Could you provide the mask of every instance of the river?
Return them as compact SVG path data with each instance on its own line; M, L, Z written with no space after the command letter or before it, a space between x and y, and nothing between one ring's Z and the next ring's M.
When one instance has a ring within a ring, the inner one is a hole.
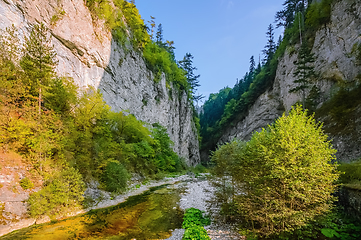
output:
M34 240L53 240L76 239L107 239L111 240L148 239L165 239L171 236L173 229L181 228L183 214L183 210L179 208L180 196L185 187L180 184L168 184L152 188L139 195L129 197L126 201L115 206L101 209L92 210L87 213L66 219L45 224L35 225L15 231L0 238L2 240L14 239L19 240L25 239Z

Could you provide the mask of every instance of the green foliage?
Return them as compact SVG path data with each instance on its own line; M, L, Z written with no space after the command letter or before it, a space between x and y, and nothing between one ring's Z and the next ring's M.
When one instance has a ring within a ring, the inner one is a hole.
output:
M71 112L72 108L77 102L77 92L78 88L71 79L63 78L53 78L49 83L46 94L44 92L44 100L45 100L44 104L45 108L50 109L54 111L59 114L67 114Z
M25 190L33 188L34 186L33 182L28 178L26 177L20 180L20 186Z
M39 95L39 101L41 101L41 89L45 86L47 86L49 81L54 75L54 69L57 63L55 59L56 54L53 47L50 42L49 34L48 30L42 22L40 25L34 25L30 34L29 38L25 37L24 55L23 56L20 63L22 68L25 72L28 77L28 82L27 84L30 88L30 93L34 96Z
M187 229L195 225L198 226L202 226L202 227L210 224L210 220L208 217L204 217L203 215L204 213L205 212L195 208L187 208L184 215L184 220L182 224L182 228Z
M316 217L314 220L309 222L304 226L292 232L270 237L272 239L280 239L284 240L289 239L324 239L328 238L338 240L357 240L361 233L361 226L358 220L349 217L345 215L342 208L333 207L330 212Z
M172 82L177 89L185 90L190 100L191 99L192 93L192 88L188 82L183 69L178 66L174 58L173 45L173 41L167 41L167 43L163 43L160 38L157 42L152 41L147 31L147 29L134 3L123 0L118 0L112 1L115 7L113 7L109 0L94 0L90 1L86 1L86 5L94 15L101 19L105 20L108 27L112 32L114 38L117 39L126 49L126 43L130 42L135 50L141 51L149 69L154 72L154 81L159 82L162 73L166 73L166 78L168 82ZM122 21L124 16L125 22Z
M165 49L159 46L153 42L149 42L145 47L143 51L143 55L147 63L147 67L155 73L160 75L162 71L165 73L168 81L173 82L178 89L189 91L189 85L183 69L179 68L175 61L172 59L172 55Z
M182 240L210 240L211 238L207 235L207 231L201 226L191 226L191 227L186 229L183 236Z
M65 212L71 208L79 206L79 202L83 201L83 194L85 189L85 185L82 180L82 176L73 168L67 168L59 174L55 174L53 178L46 183L44 188L37 192L31 194L28 200L29 208L29 212L32 217L36 217L42 215L47 215L53 217L55 217L61 213Z
M163 127L159 124L153 124L153 126L152 135L155 141L154 145L155 151L155 161L156 167L162 171L169 171L171 172L176 170L176 167L179 168L180 164L180 160L178 156L175 153L172 148L174 144L170 139L170 138L167 133L167 129Z
M352 137L355 133L355 129L357 125L356 121L357 117L356 109L361 103L360 95L361 93L361 85L359 85L351 90L344 88L342 88L333 95L330 100L324 103L321 108L316 110L316 117L318 118L322 116L325 118L325 131L332 134L339 133L348 134ZM326 119L325 116L329 116Z
M211 94L209 100L205 102L203 109L204 109L204 113L200 116L202 144L202 149L207 149L214 150L221 134L234 120L241 120L246 114L248 110L262 93L272 85L275 77L278 60L275 58L280 54L276 51L269 63L262 67L260 65L257 73L250 75L247 74L239 83L237 83L233 89L223 89L216 95Z
M340 177L340 181L344 186L356 189L361 189L361 161L359 158L359 160L349 163L342 163L338 166L338 170L342 173Z
M179 64L181 68L185 71L186 78L189 86L191 88L189 89L191 96L192 94L192 100L197 101L198 101L204 97L200 95L196 95L197 88L200 86L198 78L201 76L199 75L195 75L194 71L198 69L197 68L193 66L193 58L195 58L191 55L193 54L187 53L186 54L183 59L184 60L179 61Z
M320 125L315 123L313 118L307 116L307 112L303 112L299 105L289 112L288 116L284 115L273 124L260 132L254 134L249 142L242 144L236 142L229 145L213 155L212 159L217 165L225 161L231 162L229 167L222 171L222 166L216 168L220 169L217 175L223 177L229 176L234 183L234 193L233 200L236 204L238 214L244 220L240 223L243 228L249 229L261 236L277 235L286 232L292 232L306 224L317 216L328 211L334 198L331 195L335 188L335 182L339 176L333 163L335 151L327 140L327 136L323 133Z
M302 44L298 54L298 58L295 64L296 65L296 69L293 76L297 78L293 81L296 85L297 86L293 88L288 91L293 92L300 93L302 99L302 103L304 107L305 105L306 98L306 94L305 90L310 87L311 82L315 77L316 75L314 71L314 67L313 64L315 60L310 48L309 47L307 41L304 41Z
M105 189L110 192L118 192L125 189L127 185L127 180L129 179L129 175L127 171L122 165L115 161L110 161L105 167L105 169L102 174L102 181L105 185Z
M351 53L351 54L355 56L356 60L358 65L361 65L361 43L355 43L352 48Z
M186 229L186 230L182 239L185 240L187 239L192 240L192 239L197 240L210 239L204 227L205 226L210 224L210 219L207 217L203 217L204 211L194 208L187 208L183 219L182 228Z
M331 9L333 0L323 0L319 2L316 1L312 3L309 7L307 12L306 17L305 23L309 31L315 31L317 30L321 27L325 25L330 21L331 13Z
M83 178L86 182L94 179L100 181L105 189L116 192L125 188L129 173L136 172L145 176L153 176L160 172L172 172L184 170L184 163L172 149L172 143L164 127L157 125L152 127L138 120L131 114L112 112L99 91L91 87L79 90L72 79L57 77L53 71L51 59L51 47L47 45L49 52L43 52L43 56L48 56L49 63L39 59L34 49L42 48L36 44L47 44L47 33L40 24L37 30L32 30L34 37L27 39L27 48L21 48L15 29L8 29L0 34L0 136L0 146L3 151L11 150L22 155L26 164L44 180L43 189L29 197L30 212L32 216L47 215L54 216L64 214L68 208L77 207L82 201L82 194L84 190ZM21 185L26 188L30 188L30 183L23 179ZM40 100L42 112L38 113ZM40 72L41 64L47 65ZM42 94L44 98L40 98L40 88ZM27 51L23 54L20 50Z
M50 20L50 24L52 25L56 25L57 22L62 19L66 12L63 10L65 9L59 8L57 9L56 10L56 14L53 15Z

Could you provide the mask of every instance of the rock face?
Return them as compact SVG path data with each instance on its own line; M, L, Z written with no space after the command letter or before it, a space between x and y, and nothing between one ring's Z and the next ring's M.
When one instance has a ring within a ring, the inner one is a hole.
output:
M330 24L317 31L314 44L312 50L316 58L315 63L315 71L320 76L315 85L320 89L319 102L318 108L333 95L339 88L337 83L357 84L361 71L360 63L357 60L353 50L355 45L361 43L361 2L356 0L335 1L332 10ZM301 101L301 97L297 94L288 91L295 87L294 82L295 78L293 74L296 69L294 62L297 58L297 52L288 48L284 56L279 61L275 80L272 88L261 95L250 109L246 117L233 123L224 133L218 143L228 142L235 138L249 140L254 131L259 131L271 123L285 111L289 110L293 104ZM361 117L354 120L356 128L352 134L332 133L327 133L333 140L333 145L338 151L337 158L343 161L347 161L355 159L361 156L361 138L359 137L361 133ZM361 116L361 112L361 108L354 110L360 113L358 116ZM299 46L295 46L295 50L299 49ZM202 159L206 154L202 153Z
M150 123L158 123L167 128L169 136L174 143L174 150L190 165L195 165L200 162L198 142L198 138L192 116L193 112L185 93L177 91L167 84L164 75L159 83L155 83L152 72L148 70L141 55L133 50L126 50L119 46L112 38L110 31L105 28L101 20L93 19L83 0L0 0L0 28L4 29L12 24L21 29L22 36L28 34L29 26L37 22L42 22L51 30L52 42L57 53L58 63L57 71L60 75L72 77L80 87L93 86L100 89L106 102L115 111L128 110L140 120Z

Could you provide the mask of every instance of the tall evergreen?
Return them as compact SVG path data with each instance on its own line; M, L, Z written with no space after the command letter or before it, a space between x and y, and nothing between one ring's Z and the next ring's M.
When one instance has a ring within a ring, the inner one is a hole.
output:
M191 53L186 53L186 54L183 59L184 60L179 61L179 63L182 69L185 70L188 83L190 87L190 91L192 95L193 100L198 101L204 97L201 95L196 95L196 91L199 86L200 86L198 78L201 76L199 75L195 75L194 72L197 68L193 66L193 58L194 58Z
M290 27L294 21L296 13L298 12L302 13L302 16L304 16L305 11L307 7L307 6L311 4L312 0L286 0L283 5L284 9L280 11L277 12L275 17L277 23L277 27L281 27L282 26L286 28Z
M163 47L163 31L162 24L159 24L157 29L156 36L156 42L158 46Z
M267 64L272 58L276 50L276 45L274 39L274 29L272 24L270 24L266 33L267 39L267 43L264 50L262 51L265 56L264 59L264 63Z
M310 87L311 81L315 76L314 68L313 64L315 60L310 48L309 47L307 41L303 41L298 55L298 59L295 63L297 67L296 70L293 74L295 78L294 82L297 86L291 89L290 88L290 92L300 93L302 100L303 107L304 105L305 107L306 93L306 89Z
M256 66L254 58L254 56L251 56L250 60L250 64L249 73L250 75L254 76L254 75L256 68L255 68Z
M47 27L42 23L38 25L34 25L32 29L29 37L25 37L25 43L24 54L20 62L21 66L27 75L28 76L31 93L34 96L38 95L38 107L39 115L41 114L42 96L44 88L48 85L50 80L55 76L55 72L54 72L57 62L55 58L56 54L48 36L49 33Z

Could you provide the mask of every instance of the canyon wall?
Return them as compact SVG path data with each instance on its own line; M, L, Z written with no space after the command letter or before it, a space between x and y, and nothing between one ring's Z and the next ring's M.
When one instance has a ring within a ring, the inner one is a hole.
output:
M355 46L361 43L361 2L356 0L335 1L332 8L331 20L328 24L317 31L312 51L316 59L314 65L318 77L314 84L319 88L320 92L318 98L318 108L335 94L341 86L355 87L359 84L361 73L361 67L359 62L355 53ZM294 73L296 70L295 62L297 59L297 51L301 47L298 45L288 47L283 57L279 59L275 80L273 86L260 96L249 110L246 116L240 120L234 122L226 129L218 143L228 142L235 138L249 140L254 131L258 131L270 124L284 112L290 110L293 104L301 101L301 96L296 93L290 93L290 89L295 88L294 79L295 81ZM355 115L360 116L353 120L353 131L346 134L344 131L334 132L326 132L332 140L334 147L338 150L337 154L337 158L342 161L349 161L361 157L361 105L355 111ZM326 121L330 116L326 115L317 120ZM202 153L202 159L208 154ZM327 127L332 128L332 126L325 126L327 130Z
M104 99L113 111L128 111L138 119L151 124L158 123L167 128L169 136L174 143L174 150L185 160L188 165L195 165L200 162L197 132L193 120L193 110L185 92L180 92L167 83L164 74L158 84L154 80L153 73L147 68L141 53L135 51L129 46L125 49L112 39L111 33L105 26L103 21L93 17L83 0L0 0L0 30L13 25L21 30L21 37L28 35L31 24L43 22L50 30L53 45L57 54L58 65L56 70L59 75L72 77L81 88L90 85L99 89L103 94Z

